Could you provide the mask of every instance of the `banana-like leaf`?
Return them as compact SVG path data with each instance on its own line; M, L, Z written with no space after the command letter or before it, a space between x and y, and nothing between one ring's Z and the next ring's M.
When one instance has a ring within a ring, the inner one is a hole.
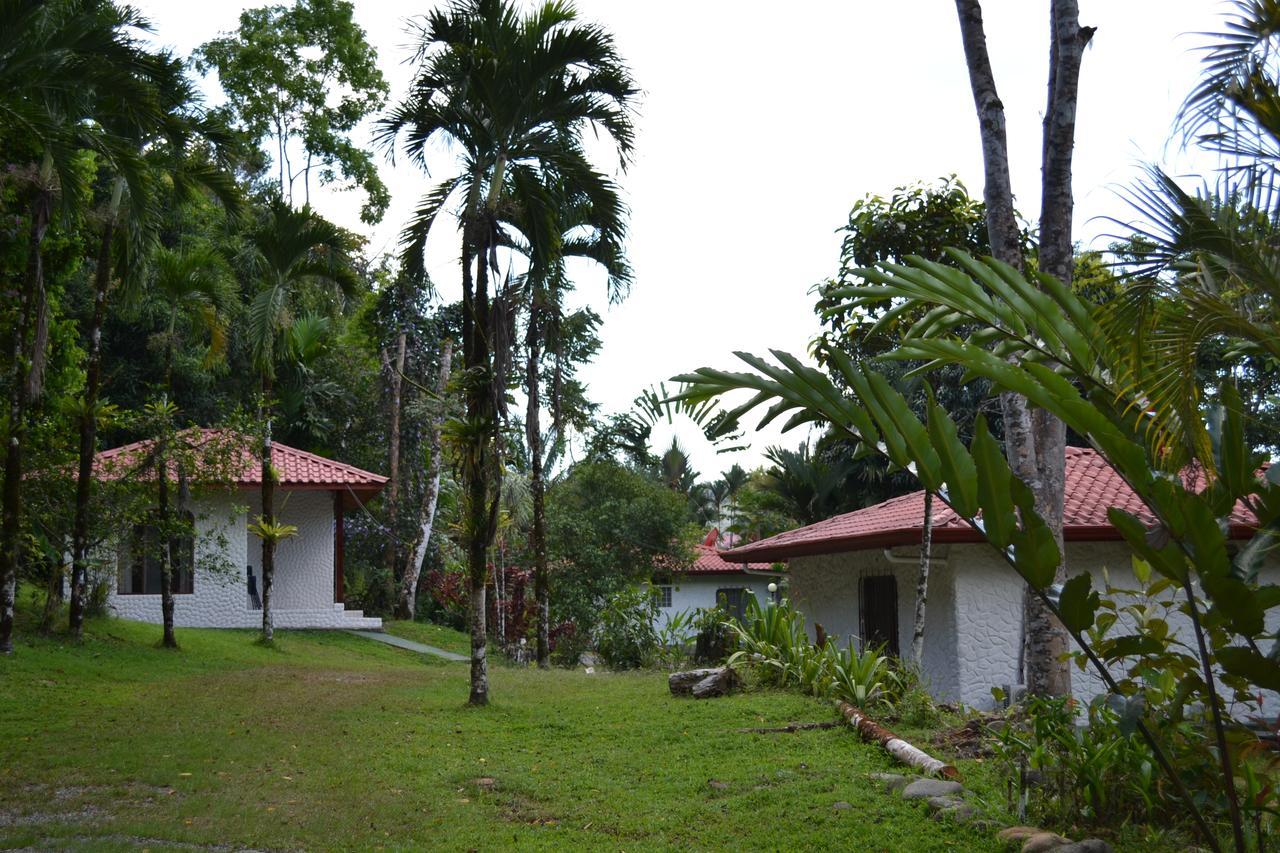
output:
M975 424L975 435L971 445L971 451L977 470L977 496L986 537L998 548L1007 548L1012 544L1017 525L1013 502L1008 485L1013 475L1001 449L989 430L984 417L979 416Z
M1086 572L1072 577L1064 584L1058 597L1058 608L1060 617L1065 627L1070 631L1077 634L1083 633L1092 626L1100 601L1098 593L1092 589L1091 575Z

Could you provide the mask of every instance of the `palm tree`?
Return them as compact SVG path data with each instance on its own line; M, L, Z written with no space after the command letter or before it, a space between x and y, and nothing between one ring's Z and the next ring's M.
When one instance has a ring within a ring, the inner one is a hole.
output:
M297 211L278 199L271 201L251 240L250 270L259 288L249 308L245 333L260 383L263 438L260 448L261 491L261 513L254 528L261 540L261 558L263 626L262 637L265 642L273 641L273 626L270 602L276 542L286 534L287 526L277 524L274 513L274 488L277 475L271 463L273 394L277 362L288 353L288 332L292 325L292 307L306 287L338 292L339 297L352 294L358 281L347 256L350 243L349 235L306 208Z
M156 115L127 112L100 120L121 146L129 146L123 170L113 170L111 161L106 161L106 197L101 212L101 229L94 276L94 302L88 332L85 390L78 410L80 439L75 510L72 543L72 575L69 626L77 639L82 633L89 543L89 506L101 384L101 335L117 257L123 266L126 295L132 295L147 271L156 242L160 213L159 185L171 186L174 201L181 203L208 189L230 210L238 210L239 200L231 172L210 155L224 154L228 147L222 128L194 111L200 100L180 61L163 55L155 63L164 74L153 74L151 80L160 109Z
M471 617L472 657L470 703L488 702L485 617L487 553L496 533L500 487L498 429L504 394L498 367L505 363L503 311L494 311L490 284L503 221L520 220L538 268L555 256L560 231L544 177L551 173L585 186L593 173L578 140L588 125L608 133L624 159L631 151L633 132L628 103L637 91L607 32L596 26L579 24L571 4L547 2L522 16L510 0L457 0L445 9L434 11L416 24L418 73L407 98L379 123L379 139L391 151L403 134L404 153L425 169L429 145L447 140L459 153L457 174L441 182L427 195L404 232L402 248L406 271L422 280L426 239L441 211L455 199L461 200L463 314L462 353L465 418L453 430L461 450Z
M40 398L48 330L43 271L42 245L58 206L64 213L81 207L88 190L74 167L80 151L91 148L120 175L134 173L138 166L137 147L122 142L108 130L107 118L131 113L138 124L158 119L161 112L152 79L164 73L164 60L146 50L130 32L149 28L136 11L105 0L0 0L0 19L6 23L0 32L0 136L31 157L22 173L29 178L27 268L17 292L15 332L12 337L2 508L0 515L0 654L12 652L13 607L20 547L19 530L22 508L23 456L30 408Z
M563 398L565 363L562 329L565 319L563 301L565 293L573 289L565 268L565 258L574 257L594 260L606 270L609 302L619 302L629 289L632 273L621 247L625 234L625 210L611 181L592 174L594 198L582 191L571 198L564 198L564 180L553 186L561 201L558 205L559 251L544 265L534 266L526 277L527 296L525 389L527 401L525 429L530 457L530 490L533 510L530 543L534 562L533 575L537 617L536 657L539 668L549 668L550 594L546 537L545 474L546 462L541 424L542 388L541 367L544 349L551 348L555 357L549 390L552 415L553 452L557 451L564 441ZM527 247L524 251L531 258L535 255Z

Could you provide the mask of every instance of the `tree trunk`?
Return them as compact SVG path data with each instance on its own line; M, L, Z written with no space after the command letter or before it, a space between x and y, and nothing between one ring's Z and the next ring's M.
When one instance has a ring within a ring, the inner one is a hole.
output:
M859 708L842 701L837 701L836 706L841 715L858 731L864 741L880 743L890 755L900 762L929 774L940 776L946 779L956 779L959 775L956 768L930 756L868 718Z
M440 408L432 421L428 442L430 456L427 487L419 517L419 537L405 570L400 589L397 616L403 619L413 619L416 612L416 591L429 544L439 497L442 466L441 433L445 410L444 402L451 368L453 340L446 339L443 343L435 391Z
M162 645L167 648L178 648L174 631L174 607L172 561L172 549L170 523L169 488L167 454L167 438L162 436L158 444L156 458L157 484L157 522L156 527L159 537L159 554L161 561L160 586L163 632Z
M530 533L530 544L534 561L533 574L537 630L536 645L536 660L539 668L549 668L549 585L546 537L544 462L540 421L540 365L542 334L542 307L538 304L539 296L535 289L531 302L528 326L526 383L527 399L526 432L531 464L530 487L532 507L532 527Z
M110 207L103 227L94 278L94 305L89 334L89 347L86 366L86 382L79 427L79 452L72 538L72 563L69 626L72 636L77 640L82 639L88 564L89 536L89 510L93 481L93 464L96 448L97 407L101 383L101 337L111 270L111 250L118 207L123 190L123 180L117 178Z
M930 570L933 518L933 493L926 490L924 497L924 514L920 555L920 561L916 592L911 653L911 660L918 668L923 666L924 631L926 614L928 582Z
M0 510L0 654L11 654L13 650L12 637L20 545L21 493L23 474L23 456L28 408L34 395L31 381L42 355L33 344L32 326L38 324L37 314L44 304L42 243L49 225L53 196L51 186L51 162L47 156L41 168L41 178L32 203L26 270L19 295L18 324L13 336L7 436L2 503Z
M274 632L271 598L274 572L274 560L276 541L272 527L275 521L274 512L274 496L275 474L271 461L272 431L270 412L271 379L265 373L262 382L264 412L265 416L264 433L261 454L261 519L264 534L261 538L261 561L262 641L269 643L273 642Z
M384 555L384 561L390 576L399 580L403 573L398 570L398 526L397 521L400 478L399 473L402 380L406 353L406 333L402 330L397 337L397 348L394 363L383 350L383 366L389 372L390 392L389 459L389 477L385 499L388 533Z
M1047 272L1045 249L1051 243L1048 260L1059 275L1065 265L1068 284L1072 260L1070 164L1074 138L1074 118L1081 52L1091 32L1079 28L1076 3L1052 0L1053 37L1050 58L1050 100L1046 117L1042 167L1044 180L1041 222L1041 270ZM1025 268L1013 204L1003 105L999 98L987 50L980 0L956 0L965 54L981 134L984 163L984 193L989 237L994 257L1021 270ZM1012 470L1033 491L1036 507L1055 536L1064 558L1057 571L1058 580L1065 576L1065 552L1061 550L1065 429L1059 420L1042 412L1030 410L1024 398L1006 392L1001 398L1006 453ZM1070 693L1070 669L1061 656L1069 648L1066 632L1029 587L1024 591L1023 672L1028 691L1038 695L1065 695ZM1064 50L1061 38L1070 20L1073 45Z
M671 673L668 678L669 690L673 696L691 696L694 686L708 678L719 675L725 671L725 667L715 667L713 668L703 668Z
M487 230L476 217L470 217L463 227L468 233L463 247L464 285L463 337L467 420L472 432L471 445L465 449L463 472L466 494L466 530L470 603L471 667L470 704L483 705L488 703L486 607L487 553L493 534L489 503L491 456L491 433L496 427L489 345L488 254ZM469 263L474 251L476 274L473 288Z

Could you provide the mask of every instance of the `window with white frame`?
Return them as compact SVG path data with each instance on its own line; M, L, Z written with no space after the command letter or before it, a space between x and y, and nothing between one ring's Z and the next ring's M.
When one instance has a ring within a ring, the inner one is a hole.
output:
M672 585L658 585L653 587L653 594L658 607L661 608L668 608L672 607Z

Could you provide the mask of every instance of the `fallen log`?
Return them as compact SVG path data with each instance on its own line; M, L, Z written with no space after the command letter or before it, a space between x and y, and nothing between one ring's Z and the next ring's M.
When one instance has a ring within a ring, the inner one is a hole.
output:
M711 698L724 695L730 692L737 680L733 670L725 667L694 684L691 690L691 695L696 699Z
M736 729L737 733L794 733L800 731L830 729L843 725L843 723L834 721L824 721L811 723L791 723L785 726L777 727L745 728Z
M704 668L672 673L669 677L669 689L673 696L690 695L694 686L708 677L721 672L723 668Z
M864 741L878 743L898 761L928 774L939 776L945 779L959 779L959 773L954 766L945 763L931 756L905 741L867 717L860 709L843 701L838 701L836 707L847 722L857 730Z

